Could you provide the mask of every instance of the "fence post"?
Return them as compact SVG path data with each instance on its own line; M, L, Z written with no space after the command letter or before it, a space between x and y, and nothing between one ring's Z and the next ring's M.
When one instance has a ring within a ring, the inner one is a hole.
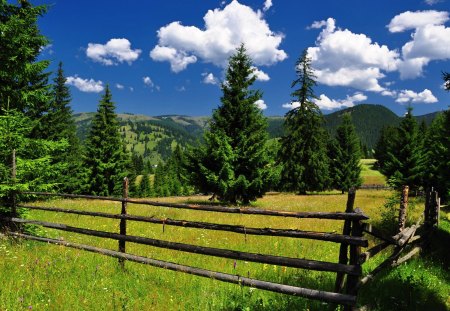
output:
M125 177L123 181L123 199L127 199L128 199L129 189L129 181L127 177ZM120 235L126 235L126 219L121 218L120 223ZM119 246L118 248L119 252L125 253L126 251L125 241L119 239L118 244L119 242ZM127 213L127 204L126 200L124 200L122 203L121 215L126 215ZM125 263L123 258L119 258L119 264L123 270L125 267Z
M408 199L409 187L405 185L402 190L401 200L399 213L398 224L399 231L401 231L405 228L407 211L408 203Z
M353 210L355 199L356 191L354 187L349 189L345 213L349 213L354 211ZM348 244L344 243L340 243L339 264L348 264ZM335 288L335 293L342 293L344 288L344 282L345 274L338 272L336 277ZM343 235L350 235L351 231L351 220L345 220L344 222Z
M16 151L17 150L13 149L12 154L12 160L11 179L11 183L13 187L16 185ZM16 194L16 192L14 188L11 192L11 217L17 217Z
M440 206L440 198L438 197L438 193L437 191L433 191L431 192L430 209L430 226L433 227L437 226L439 222Z
M352 275L347 275L347 294L357 296L358 290L357 285L359 281L360 276ZM361 253L361 246L351 245L350 248L350 257L349 264L354 266L360 265L359 260ZM361 220L353 220L352 223L351 236L362 237L363 233L363 228ZM358 207L354 212L363 214L362 212ZM343 310L352 310L347 307Z

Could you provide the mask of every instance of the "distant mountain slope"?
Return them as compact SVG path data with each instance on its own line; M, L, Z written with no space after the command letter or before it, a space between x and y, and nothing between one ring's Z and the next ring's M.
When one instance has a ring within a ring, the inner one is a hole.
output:
M178 115L148 116L125 113L118 115L121 126L121 132L127 145L127 149L143 156L153 164L166 160L177 144L184 146L195 144L197 140L202 139L202 134L210 117L194 117ZM325 115L325 125L330 134L334 135L344 113L350 113L357 132L363 143L370 149L374 147L378 139L381 128L388 125L394 126L399 124L401 118L382 105L361 104L354 107L348 108ZM75 115L75 121L77 125L77 132L82 141L86 138L94 113L80 113ZM268 132L270 138L277 138L283 136L283 127L284 117L274 116L268 118ZM419 123L423 120L428 126L438 112L416 117Z

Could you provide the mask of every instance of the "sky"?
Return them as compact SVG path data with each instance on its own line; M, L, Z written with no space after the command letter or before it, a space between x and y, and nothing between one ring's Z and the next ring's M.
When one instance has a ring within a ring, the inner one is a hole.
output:
M75 112L95 111L106 85L110 85L117 112L153 115L180 114L194 116L207 116L220 105L221 88L228 59L242 42L253 61L257 82L251 87L263 91L263 99L255 103L268 116L281 116L297 104L291 96L296 63L304 49L308 51L318 84L314 90L317 97L315 101L324 114L359 104L382 104L401 116L411 104L415 116L447 109L450 104L450 93L443 89L442 71L450 71L450 0L384 0L372 1L350 0L297 1L279 0L151 0L105 1L30 0L34 5L47 4L50 10L38 21L41 32L52 42L41 51L40 59L52 60L49 70L54 71L61 60L72 97L72 107Z

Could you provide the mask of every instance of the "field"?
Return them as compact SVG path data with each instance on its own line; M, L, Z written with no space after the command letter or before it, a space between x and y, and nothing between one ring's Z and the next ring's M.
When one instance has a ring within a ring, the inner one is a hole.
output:
M0 289L0 310L256 310L328 310L327 304L216 281L128 262L124 272L120 269L116 259L40 242L22 241L16 243L0 238L0 275L3 283ZM448 249L438 247L427 255L409 262L389 272L382 273L378 278L363 289L358 304L363 305L370 304L377 310L445 310L449 308L450 276L448 269ZM129 222L129 234L192 244L261 253L337 262L339 244L325 242L256 236L246 236L233 233L182 228L134 222ZM126 252L218 271L299 286L332 291L336 274L325 272L318 272L184 253L128 243ZM342 222L330 220L289 219L252 215L232 215L209 212L179 210L139 205L128 205L130 214L252 226L338 232L342 232ZM254 206L267 209L299 211L344 211L347 197L338 191L313 195L301 196L285 193L270 193L256 202ZM32 210L26 217L105 231L118 232L119 221L82 216L52 213ZM363 210L376 225L383 221L383 203L393 193L386 190L357 190L355 206ZM120 203L101 201L73 200L52 200L35 204L114 213L120 213ZM116 250L118 242L48 229L35 228L38 234ZM445 209L442 214L441 228L436 237L436 246L450 241L450 224ZM159 198L165 202L207 202L207 197L202 196ZM414 221L423 209L423 201L411 199L413 210L410 214L410 222ZM381 260L384 255L364 265L364 270L372 270Z

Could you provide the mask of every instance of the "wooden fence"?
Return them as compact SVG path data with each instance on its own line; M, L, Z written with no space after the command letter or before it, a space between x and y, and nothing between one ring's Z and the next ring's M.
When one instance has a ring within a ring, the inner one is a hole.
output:
M356 304L358 290L384 268L396 266L410 258L421 250L421 245L410 248L408 253L400 258L401 254L411 245L415 245L420 241L421 236L415 234L419 229L432 227L436 225L439 213L439 200L436 192L427 193L424 225L420 226L420 220L412 226L405 228L405 223L408 200L408 187L404 188L402 196L398 223L399 233L394 236L387 236L372 226L362 221L369 219L358 209L354 210L355 190L350 189L345 212L296 212L220 206L165 203L153 201L132 199L128 197L128 179L125 179L123 197L117 198L96 196L39 192L22 192L29 195L48 197L79 198L94 200L103 200L121 202L121 214L114 214L52 207L18 204L13 196L11 200L12 217L1 217L0 222L14 224L15 231L9 232L10 236L61 245L117 258L122 268L127 260L140 263L255 288L343 305L345 310L352 310ZM285 237L326 241L341 244L338 263L253 253L172 242L127 234L127 221L134 221L173 226L232 232L240 234ZM264 281L241 276L203 269L126 253L126 241L161 248L224 258L312 270L334 272L336 276L335 290L331 292ZM128 214L127 209L128 204L134 204L200 211L283 217L325 219L344 222L342 234L322 232L272 228L254 228L237 225L222 224L174 219L163 219ZM22 218L17 218L17 208L23 208L120 220L119 233L115 233L76 227L63 224ZM54 239L26 234L20 231L21 224L32 224L54 229L102 238L118 240L118 251L106 249ZM395 245L393 254L374 270L363 277L361 265L390 245ZM368 234L383 241L362 253L361 247L368 247L368 241L364 234Z
M123 197L117 198L86 195L63 194L40 192L22 192L29 195L49 197L78 198L122 202L121 214L115 214L77 210L55 207L38 206L13 202L12 211L16 212L17 208L22 208L105 218L120 220L119 233L100 231L38 220L18 218L14 213L11 217L2 217L1 221L15 225L18 230L7 233L11 236L61 245L118 258L120 265L124 267L125 261L131 261L218 280L275 292L314 299L335 304L341 304L347 310L356 305L357 286L362 274L361 265L358 260L362 247L368 247L368 241L363 236L363 220L369 219L359 210L353 210L355 191L350 191L345 212L296 212L234 207L166 203L128 198L128 179L125 179ZM225 231L248 235L259 235L328 241L340 244L339 263L314 260L261 254L166 241L127 234L127 221L134 221L182 227ZM158 260L126 253L126 242L142 244L167 249L218 257L304 269L337 273L336 288L334 292L299 287L265 281ZM283 217L291 217L299 219L309 218L344 221L344 230L343 234L322 232L272 228L254 228L237 225L222 224L172 219L163 219L127 214L127 204L134 204L200 211ZM102 238L118 240L118 251L106 249L54 239L26 234L20 231L21 224L32 224L54 229Z

